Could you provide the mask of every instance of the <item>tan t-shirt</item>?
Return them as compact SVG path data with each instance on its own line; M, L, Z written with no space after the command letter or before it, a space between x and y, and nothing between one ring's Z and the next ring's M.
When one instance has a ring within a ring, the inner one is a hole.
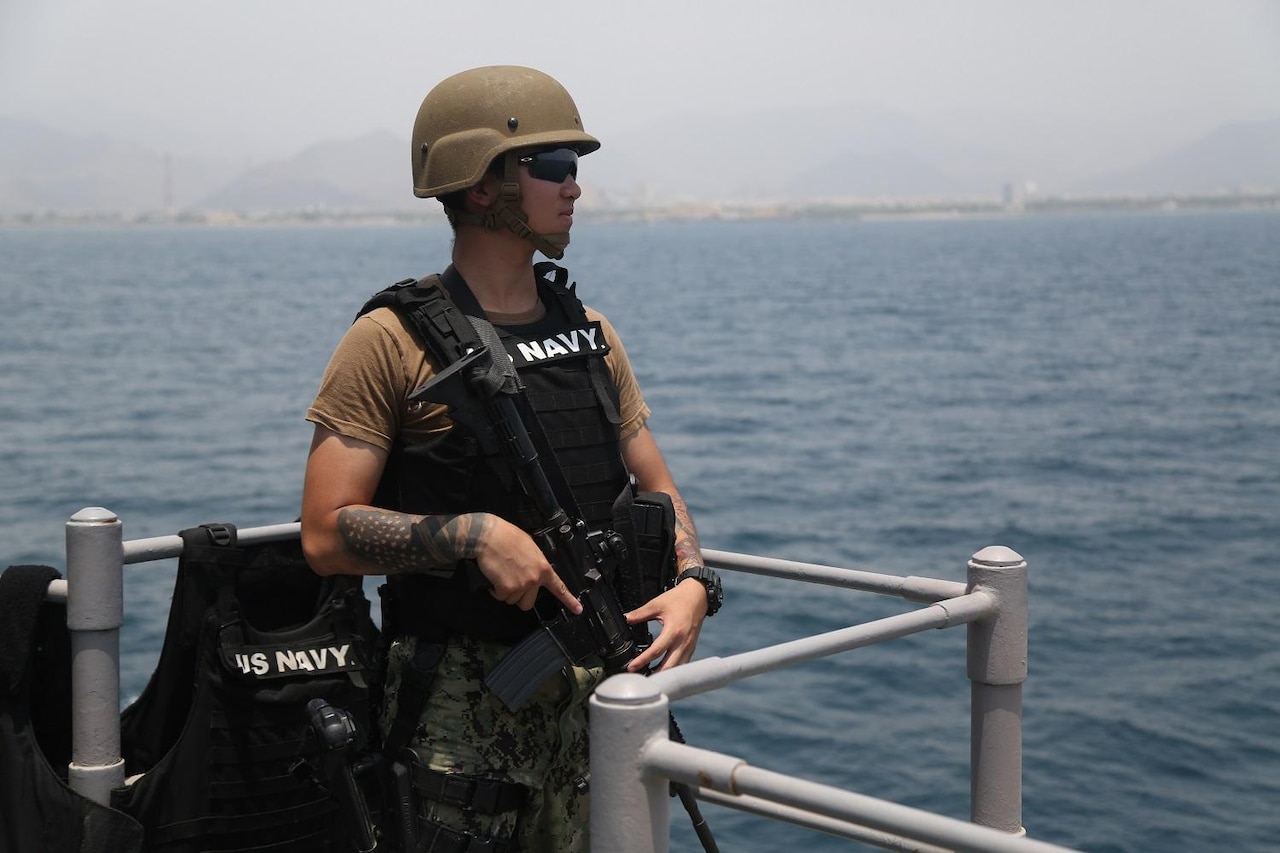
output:
M450 429L451 422L441 404L409 404L408 395L436 374L437 364L417 341L406 321L393 309L383 307L360 317L347 331L330 360L314 402L306 413L307 420L341 434L390 451L397 436L410 445L422 442L427 436ZM587 307L588 320L599 320L610 350L604 359L620 395L621 433L623 439L639 430L650 415L619 337L605 316ZM543 312L539 309L533 317L504 317L491 314L489 319L497 325L529 322Z

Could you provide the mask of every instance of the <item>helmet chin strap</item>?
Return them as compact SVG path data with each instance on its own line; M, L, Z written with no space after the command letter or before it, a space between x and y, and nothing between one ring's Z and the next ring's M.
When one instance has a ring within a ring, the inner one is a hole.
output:
M502 227L531 242L542 254L553 260L561 259L570 240L568 231L545 234L535 232L527 225L527 215L520 205L521 194L518 182L518 159L515 152L507 152L504 159L504 174L498 197L488 210L479 214L451 214L454 224L470 224L479 225L489 231L495 231Z

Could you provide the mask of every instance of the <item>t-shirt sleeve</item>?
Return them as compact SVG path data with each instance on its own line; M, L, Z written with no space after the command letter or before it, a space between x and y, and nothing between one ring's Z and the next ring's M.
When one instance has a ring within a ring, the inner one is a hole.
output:
M400 429L400 417L408 393L404 353L395 332L386 325L389 318L379 311L362 316L348 330L336 348L325 371L316 397L306 414L307 420L345 436L369 443L389 452Z
M616 330L605 317L592 309L587 308L588 319L598 319L610 348L610 352L604 358L619 394L619 405L621 421L620 433L622 438L626 438L639 430L645 424L651 413L645 401L621 339Z

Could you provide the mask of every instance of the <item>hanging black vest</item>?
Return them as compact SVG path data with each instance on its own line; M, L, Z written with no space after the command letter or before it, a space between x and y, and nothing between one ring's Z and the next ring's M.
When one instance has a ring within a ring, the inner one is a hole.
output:
M70 687L70 646L64 605L44 602L48 584L60 574L47 566L10 566L0 577L0 853L100 853L104 851L136 853L142 849L142 827L129 816L94 802L71 790L66 784L70 752L71 710Z
M113 797L113 805L137 817L146 827L146 851L254 850L281 853L347 853L352 848L338 803L296 764L299 758L313 758L320 748L309 731L307 702L318 697L351 713L363 735L373 731L370 690L364 679L376 673L377 636L358 577L318 577L307 566L296 541L237 548L233 526L217 525L181 531L184 542L165 639L156 670L140 698L122 713L122 746L128 774L146 774Z
M527 396L584 520L591 529L614 528L619 496L629 494L628 475L619 450L619 397L603 359L608 350L599 322L590 322L563 269L549 263L536 266L539 295L548 311L542 320L526 326L496 327L526 389ZM422 514L487 510L528 530L540 524L509 468L484 434L486 426L458 422L438 439L408 447L398 440L390 455L375 503L389 509ZM466 572L456 572L448 579L411 574L389 576L392 601L406 602L400 627L404 633L464 632L480 638L515 643L537 628L537 615L497 601L484 591L473 589ZM359 314L384 306L399 311L439 365L448 365L481 343L464 315L485 316L467 287L452 267L441 276L399 283L372 298Z

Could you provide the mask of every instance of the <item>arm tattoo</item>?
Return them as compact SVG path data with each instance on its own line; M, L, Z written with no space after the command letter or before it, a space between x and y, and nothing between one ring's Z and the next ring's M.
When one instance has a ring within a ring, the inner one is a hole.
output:
M681 497L673 496L673 503L676 517L675 528L675 541L674 546L677 565L677 574L687 568L704 565L704 561L702 556L697 532L687 506Z
M491 518L483 513L469 513L453 516L426 516L414 524L414 540L429 566L451 566L458 561L475 556L481 538L489 527Z
M443 569L450 575L458 560L474 557L480 540L489 526L490 519L482 513L417 517L402 513L372 508L347 507L339 511L338 530L347 552L359 560L377 565L389 573Z

